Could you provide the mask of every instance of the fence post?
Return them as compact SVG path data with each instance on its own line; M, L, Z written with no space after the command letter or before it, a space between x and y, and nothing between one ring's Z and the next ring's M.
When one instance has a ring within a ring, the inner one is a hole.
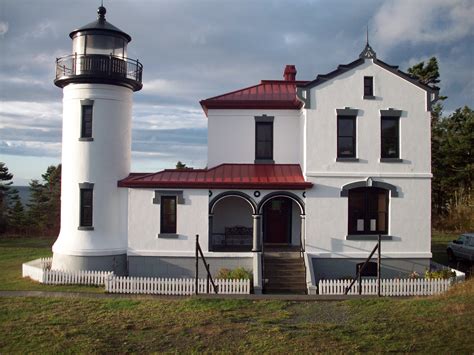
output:
M198 267L199 269L198 262L198 254L199 240L199 236L200 235L196 234L196 238L195 255L195 294L197 295L199 292L198 287L199 289L198 280Z
M378 238L378 248L377 267L377 294L379 298L381 295L381 236L379 233Z
M361 266L363 265L359 265L358 276L359 289L358 290L359 295L363 294L362 293L362 283Z
M208 294L209 294L210 288L210 274L208 271L207 276L206 292ZM210 270L210 264L207 264L207 269Z

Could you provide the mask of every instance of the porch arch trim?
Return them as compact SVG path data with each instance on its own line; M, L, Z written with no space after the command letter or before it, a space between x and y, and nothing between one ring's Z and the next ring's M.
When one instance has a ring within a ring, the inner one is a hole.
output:
M253 199L248 195L242 192L238 191L229 191L218 194L213 200L212 199L209 205L209 213L211 216L214 212L215 205L220 201L228 197L238 197L243 199L251 206L253 215L257 214L257 205Z
M262 214L263 212L263 208L266 203L272 199L279 197L284 197L288 198L292 200L298 205L300 209L301 215L305 215L305 211L304 202L296 195L294 193L282 191L282 192L276 191L278 192L273 192L267 195L259 202L257 210L258 210L258 214Z

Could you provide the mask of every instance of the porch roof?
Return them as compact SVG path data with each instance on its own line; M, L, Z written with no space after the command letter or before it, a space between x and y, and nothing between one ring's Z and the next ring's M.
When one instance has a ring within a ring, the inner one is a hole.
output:
M143 188L201 188L224 189L281 189L302 190L310 188L314 185L305 181L299 164L222 164L210 169L168 169L154 173L132 173L127 177L118 182L118 187Z

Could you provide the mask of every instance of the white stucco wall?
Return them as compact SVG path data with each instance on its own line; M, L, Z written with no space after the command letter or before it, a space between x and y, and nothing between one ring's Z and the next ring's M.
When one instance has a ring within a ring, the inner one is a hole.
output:
M345 240L348 233L348 197L340 197L341 187L352 182L363 180L359 177L340 177L336 178L310 178L317 186L306 193L306 251L315 256L323 258L332 257L367 257L377 241L355 241ZM430 218L431 209L430 190L430 178L377 178L373 180L386 182L396 186L400 197L390 197L389 204L389 234L394 240L382 242L382 253L384 257L403 258L430 258L431 227Z
M252 209L246 201L238 197L228 197L218 202L216 205L213 218L213 233L225 233L225 227L243 226L251 228L253 223L252 214Z
M210 168L223 163L249 163L253 164L255 159L255 116L261 116L264 114L274 117L274 145L273 158L276 164L293 163L301 164L302 160L302 153L301 124L302 120L300 110L209 110L208 115L208 167Z
M154 189L128 189L129 193L129 210L132 211L129 215L128 236L128 255L138 255L149 256L162 254L171 256L177 253L179 255L194 255L195 247L195 238L196 234L200 234L200 244L203 250L208 250L208 190L183 189L184 204L177 204L177 238L164 238L158 237L160 230L160 204L153 204Z
M335 172L339 173L356 172L431 173L430 153L430 114L427 110L426 99L426 92L418 87L375 64L370 60L366 60L364 64L325 83L317 86L311 90L311 108L306 113L307 118L306 137L307 141L306 162L306 172L310 176L314 173L327 172ZM402 115L400 119L400 156L404 163L380 163L380 111L389 108L402 110ZM356 157L360 159L358 163L348 162L336 162L337 152L337 118L336 109L343 109L347 107L358 109L359 113L356 119ZM363 99L363 76L373 76L375 100Z
M63 90L62 170L61 203L61 230L58 238L53 247L55 253L70 255L108 255L125 253L127 248L127 192L117 188L117 181L127 176L130 170L132 90L119 86L95 84L69 84ZM93 231L78 230L79 223L80 195L79 183L93 183ZM81 134L81 101L85 99L94 100L93 107L92 135L94 140L90 142L79 141Z

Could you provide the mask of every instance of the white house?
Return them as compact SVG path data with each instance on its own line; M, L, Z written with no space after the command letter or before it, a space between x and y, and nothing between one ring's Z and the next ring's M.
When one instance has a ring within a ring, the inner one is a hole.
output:
M431 193L430 109L439 92L378 59L368 43L357 59L311 81L296 80L296 66L286 65L283 80L262 80L259 84L201 101L208 123L208 165L206 169L173 169L152 173L130 173L130 153L131 97L133 92L141 89L141 64L126 58L126 45L131 37L105 21L105 9L100 7L98 20L71 33L74 53L70 63L58 58L56 84L64 89L63 170L61 234L54 246L53 267L69 269L105 269L136 276L191 276L194 272L196 234L213 273L241 266L253 271L255 291L304 291L320 279L355 276L358 265L367 258L377 241L378 234L382 236L382 277L402 277L414 271L422 272L429 267L431 230ZM88 46L100 41L89 39L101 35L101 50Z

